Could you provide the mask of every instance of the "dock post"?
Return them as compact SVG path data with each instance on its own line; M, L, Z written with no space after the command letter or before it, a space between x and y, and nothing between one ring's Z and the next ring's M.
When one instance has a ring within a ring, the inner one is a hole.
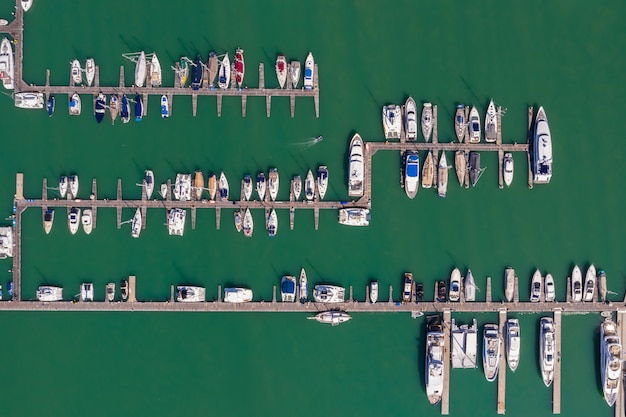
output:
M223 100L222 94L217 94L216 98L217 102L217 113L218 117L221 117L222 109L222 98Z
M170 302L175 302L175 286L173 285L171 285L171 291L170 298Z
M295 222L295 207L290 207L290 230L294 230Z
M266 95L266 113L268 118L270 117L271 111L271 95L267 94L269 95Z
M272 294L272 303L276 303L277 302L276 295L276 285L273 285Z
M263 89L265 88L264 79L264 65L265 64L261 63L259 65L259 89Z
M506 384L506 360L505 355L501 354L499 360L498 384L497 391L497 414L505 414L505 406ZM507 311L504 307L499 310L499 333L501 338L504 338L505 332L506 334L505 326L507 318Z
M513 298L514 296L514 302L517 303L519 302L519 292L518 277L519 276L515 275L514 280L514 293Z
M433 107L432 126L433 124L432 137L432 143L437 145L438 141L438 131L437 127L438 113L437 105L434 105ZM436 164L433 162L436 168Z
M450 378L450 366L451 348L450 343L451 339L450 335L451 313L451 309L447 308L443 310L443 321L444 341L443 364L444 373L443 378L443 386L441 404L441 415L449 415L449 400Z
M566 302L570 303L571 302L572 302L571 282L571 277L567 277L566 286Z
M197 94L192 94L192 115L195 117L197 113Z
M393 288L391 284L389 287L389 297L388 302L389 304L393 304Z
M316 118L319 118L319 77L318 64L315 64L314 67L314 92L315 90L314 98L314 102Z
M222 302L222 289L221 285L218 285L218 293L217 300L218 302Z
M95 65L95 69L94 80L94 87L100 87L99 74L99 65Z
M354 302L353 295L353 287L351 284L349 287L349 302L352 303Z
M290 95L290 105L291 117L294 118L295 114L295 104L296 96L294 95Z
M172 188L171 181L169 178L167 181L168 192L167 190L166 199L167 201L171 201L172 197Z
M119 86L120 88L124 88L125 87L124 72L124 66L122 65L120 66L119 81Z
M553 414L560 414L561 408L561 309L555 309L554 313L555 341L556 353L556 358L554 371L553 390Z
M47 201L48 197L48 195L47 178L43 178L42 185L42 200Z
M487 279L486 297L486 301L487 303L491 303L492 301L492 296L491 281L491 277L488 276Z
M130 275L128 281L128 285L129 289L128 294L128 298L127 302L132 303L133 303L137 302L136 293L136 276L132 275Z
M97 183L96 178L92 178L92 188L90 198L91 201L97 201ZM97 223L97 206L95 205L91 207L92 211L92 221L93 227L95 230Z
M196 222L196 207L195 205L191 207L191 222L192 230L195 230Z
M368 305L371 302L370 297L370 286L368 285L366 285L366 299L365 301Z
M149 95L146 93L144 93L142 98L143 102L142 111L142 117L147 116L148 114L148 105Z
M242 112L242 117L246 117L247 95L243 95L241 96Z
M502 145L502 126L501 122L502 118L502 110L501 106L497 106L497 129L496 144L500 146ZM498 173L499 188L503 189L504 185L503 182L503 164L504 152L499 146L498 155L498 163L499 171L498 169L499 175Z
M318 230L319 226L319 207L315 206L314 209L314 222L315 230Z
M121 230L122 216L122 180L118 177L117 192L116 212L117 216L117 228Z
M221 209L220 207L216 207L216 229L219 230L220 230L221 216Z
M168 107L169 117L171 117L173 113L173 94L169 94L167 95L168 101Z

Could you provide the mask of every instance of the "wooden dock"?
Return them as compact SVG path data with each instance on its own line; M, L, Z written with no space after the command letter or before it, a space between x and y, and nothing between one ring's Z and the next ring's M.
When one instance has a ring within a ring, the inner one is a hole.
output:
M554 311L553 315L555 331L555 353L556 357L553 384L553 414L561 414L561 340L561 310L557 308Z
M506 335L507 310L503 308L499 310L499 319L500 347L501 355L500 353L497 387L497 413L501 415L505 414L506 378L507 367L504 342Z
M625 408L625 399L624 395L625 391L624 384L622 383L619 388L618 395L614 408L614 417L626 417ZM624 342L626 335L626 311L622 310L617 312L616 322L618 330L618 334L622 342L622 346L624 346ZM623 373L626 368L624 366L624 361L623 364ZM622 353L624 357L624 352L622 352Z
M443 312L443 327L444 339L443 362L443 371L444 375L443 388L441 403L441 415L449 415L449 402L450 380L451 354L451 310L447 307Z

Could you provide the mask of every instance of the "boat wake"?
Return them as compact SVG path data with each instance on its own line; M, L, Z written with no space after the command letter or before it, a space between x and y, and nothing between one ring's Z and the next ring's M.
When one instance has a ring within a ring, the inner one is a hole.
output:
M321 135L314 138L309 138L304 141L291 144L290 146L296 149L304 150L310 148L323 140L323 138Z

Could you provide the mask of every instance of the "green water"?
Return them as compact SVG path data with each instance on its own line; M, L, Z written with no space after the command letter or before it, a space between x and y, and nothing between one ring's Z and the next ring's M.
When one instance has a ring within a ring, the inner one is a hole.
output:
M39 210L27 210L23 218L23 298L31 298L42 283L64 285L66 298L78 292L79 282L94 281L97 298L103 299L105 283L134 273L140 300L166 299L173 283L206 285L209 298L215 298L218 284L253 287L256 299L268 299L280 276L306 267L310 281L354 285L355 298L364 298L367 281L377 278L386 300L388 284L399 288L403 271L411 271L430 288L435 279L446 278L453 267L471 268L484 297L485 276L493 276L494 301L502 297L501 271L513 264L525 289L535 268L554 274L559 299L565 299L565 278L575 262L585 268L591 262L607 271L609 289L622 295L625 289L621 214L625 199L620 187L625 173L621 144L626 36L621 18L626 10L623 1L605 1L599 6L580 1L476 2L325 2L243 1L233 5L196 1L184 3L138 1L78 2L37 0L25 18L24 80L42 85L49 67L52 84L67 84L71 59L93 56L100 67L101 85L118 85L119 65L125 65L128 82L134 69L121 53L156 49L164 69L164 85L173 84L173 72L166 70L181 56L246 49L246 85L258 86L257 64L264 62L267 88L277 85L272 69L277 52L302 62L310 49L320 67L320 119L315 119L312 99L297 99L296 118L289 117L289 99L272 99L272 117L266 118L264 98L248 98L247 117L241 118L240 98L224 98L221 118L217 118L215 99L200 97L197 117L192 117L190 98L175 98L172 119L158 118L158 97L151 97L142 123L96 125L88 112L79 118L68 116L64 97L57 97L57 113L49 120L45 113L15 109L8 98L1 100L3 124L0 208L10 215L16 172L25 172L25 196L40 196L43 176L55 181L60 174L79 173L83 199L88 197L89 178L97 177L99 197L114 197L118 177L123 179L125 198L140 198L139 182L146 167L154 170L158 184L180 172L224 170L234 185L244 175L277 166L284 180L325 163L331 172L327 200L346 200L346 156L348 140L356 130L367 140L382 140L380 109L385 103L401 103L409 96L439 105L439 140L453 138L452 113L458 102L478 105L482 114L491 96L507 110L502 127L505 142L524 141L528 105L545 106L554 138L554 174L551 184L528 190L524 158L516 154L516 175L511 189L498 190L496 154L481 156L486 170L476 189L460 189L451 178L447 199L439 199L432 190L420 190L415 200L408 200L398 183L400 157L394 152L378 152L374 158L372 221L368 229L338 226L335 212L321 212L319 231L314 230L312 213L296 212L296 230L288 229L288 212L280 211L278 237L270 240L261 229L262 213L254 213L258 231L250 240L235 232L229 212L223 213L221 230L216 230L213 211L199 211L195 231L188 225L184 238L167 236L164 211L152 210L140 239L131 239L128 225L117 231L114 210L99 210L97 228L90 236L70 236L60 210L51 235L44 235ZM423 320L404 314L356 314L351 322L338 328L324 327L295 314L3 313L2 415L11 416L65 415L214 416L439 415L439 408L427 404L423 379ZM597 363L597 315L563 317L562 414L568 416L612 416L600 393ZM551 416L551 390L542 385L537 362L538 314L521 318L523 342L520 368L507 376L507 416ZM480 369L451 371L451 415L480 416L496 414L496 383L487 383ZM325 141L308 148L297 145L321 134ZM10 0L0 0L0 13L8 17L13 6ZM2 261L0 281L9 280L10 261ZM498 320L495 314L479 314L479 324ZM278 199L288 199L288 188L283 185Z

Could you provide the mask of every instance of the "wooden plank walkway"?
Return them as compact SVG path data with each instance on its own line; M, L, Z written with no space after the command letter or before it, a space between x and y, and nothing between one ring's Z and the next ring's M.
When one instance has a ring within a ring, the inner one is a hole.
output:
M619 388L618 395L614 408L614 413L615 417L626 417L625 411L624 384L622 383ZM624 342L626 335L626 311L617 311L617 315L616 322L618 329L618 334L622 342L622 346L624 346ZM624 351L622 351L622 357L624 357Z
M503 308L499 310L499 324L500 344L501 342L500 351L502 352L499 359L499 367L497 387L497 414L505 414L506 409L505 405L506 389L506 376L507 368L504 342L506 331L505 329L507 317L507 310Z
M451 310L447 308L443 312L443 326L444 340L443 363L444 376L441 404L441 415L449 415L449 402L450 380L451 354Z
M553 384L553 414L561 414L561 350L561 313L560 309L555 309L554 312L555 340L555 351L556 357Z

